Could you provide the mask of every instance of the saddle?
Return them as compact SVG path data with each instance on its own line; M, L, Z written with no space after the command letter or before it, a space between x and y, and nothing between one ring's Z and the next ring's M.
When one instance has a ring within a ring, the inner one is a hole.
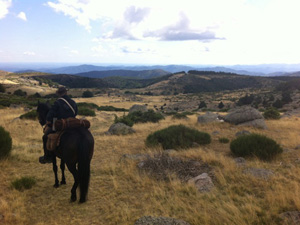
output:
M46 145L47 150L52 151L56 150L60 143L60 139L64 132L68 129L74 129L78 128L83 127L87 129L90 128L90 123L88 120L84 119L70 118L66 118L68 119L64 119L56 120L54 124L56 132L48 134L48 137Z

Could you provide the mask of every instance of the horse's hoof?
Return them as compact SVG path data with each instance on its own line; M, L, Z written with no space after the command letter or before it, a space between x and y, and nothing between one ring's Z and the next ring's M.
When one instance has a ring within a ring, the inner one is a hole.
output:
M59 184L57 183L53 185L54 188L58 188L59 186Z
M66 183L67 182L63 180L59 183L62 185L65 185Z
M78 199L77 198L76 196L71 196L70 202L74 202Z
M79 202L79 204L86 202L86 200L84 199L80 199Z

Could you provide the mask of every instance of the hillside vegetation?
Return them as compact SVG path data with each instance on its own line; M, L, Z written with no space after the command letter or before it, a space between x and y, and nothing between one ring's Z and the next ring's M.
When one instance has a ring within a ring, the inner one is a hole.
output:
M108 112L96 111L96 117L87 117L91 122L91 131L95 139L95 151L91 165L91 179L88 200L85 204L69 203L70 191L73 181L71 174L66 172L67 185L53 188L54 178L51 164L42 165L38 163L38 157L42 155L42 129L37 120L19 120L19 116L25 113L24 108L5 108L0 110L0 125L11 134L13 144L10 158L0 161L1 172L0 177L0 224L11 225L18 224L22 225L33 224L43 225L52 224L104 224L133 225L141 216L170 217L181 219L193 225L217 225L230 224L237 225L260 224L283 224L281 214L288 211L300 211L300 166L299 162L300 152L296 149L299 145L300 121L298 116L285 117L279 120L266 120L268 129L260 130L253 128L246 128L250 132L264 135L276 141L285 150L278 157L269 162L262 161L257 158L246 158L245 164L236 163L235 158L231 153L229 143L220 143L219 138L226 138L231 141L236 138L235 134L245 128L224 123L197 124L197 115L203 113L188 115L188 119L175 119L169 116L157 123L138 123L133 126L137 133L124 136L104 135L114 121L115 115L122 116L125 112ZM211 136L211 143L178 151L172 151L160 158L163 151L162 147L146 148L145 141L150 134L174 125L181 125L206 133ZM196 187L183 181L176 173L164 174L169 179L159 180L145 170L140 170L138 166L141 159L144 155L149 155L147 165L153 165L162 159L171 165L189 165L189 163L199 164L210 171L214 185L210 192L200 193ZM129 108L134 105L142 102L126 101L121 97L111 96L84 99L76 98L76 102L82 102L93 103L99 106L108 105L118 108ZM149 108L164 102L165 98L161 96L144 97L142 101L147 102ZM28 179L31 183L30 189L16 190L13 185L16 181L25 183ZM264 177L255 176L250 172L256 169L272 171L272 175Z
M206 71L189 71L188 73L180 72L173 74L146 79L141 79L126 77L126 71L123 71L122 76L116 76L106 77L102 79L97 78L83 77L63 74L42 76L45 78L66 86L73 88L115 88L130 89L145 88L146 91L150 91L156 94L192 93L215 92L229 90L234 90L246 88L259 88L272 87L276 86L282 82L279 78L275 79L263 77L241 75L230 73ZM91 72L90 74L95 74L90 76L97 76L96 74L101 73L103 72ZM113 71L112 74L116 74Z

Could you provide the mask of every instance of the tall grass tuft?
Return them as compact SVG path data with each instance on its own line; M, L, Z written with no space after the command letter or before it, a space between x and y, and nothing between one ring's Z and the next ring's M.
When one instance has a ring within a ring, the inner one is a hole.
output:
M36 179L33 177L26 176L15 180L11 182L12 187L19 191L23 191L29 189L31 189L36 183Z

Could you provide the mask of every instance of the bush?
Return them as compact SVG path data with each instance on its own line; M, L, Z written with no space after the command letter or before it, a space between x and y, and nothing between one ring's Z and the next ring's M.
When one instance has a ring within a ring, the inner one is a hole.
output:
M5 88L1 83L0 86L0 93L5 93Z
M23 177L19 179L14 180L11 184L13 188L15 188L17 190L22 191L27 189L31 189L36 183L36 179L34 177L30 177L26 176L27 177Z
M219 142L222 143L229 143L229 139L227 138L219 138Z
M77 103L78 108L82 107L82 108L97 109L98 107L99 106L93 103L80 102L82 103Z
M197 143L201 145L208 144L211 142L211 138L209 134L204 132L201 132L195 129L189 128L183 125L174 125L169 127L155 132L149 135L146 140L146 145L149 147L154 147L158 145L161 145L163 149L184 149L189 148L193 146L193 143Z
M33 111L30 111L26 113L21 115L20 118L21 119L23 119L36 120L38 117L36 110L31 110Z
M5 107L9 107L11 105L11 101L7 99L1 99L0 101L0 105Z
M267 119L280 119L280 115L279 111L275 108L270 108L266 110L263 114L264 118Z
M187 115L183 113L175 113L172 117L172 119L188 119Z
M94 96L94 94L90 91L86 90L88 91L84 91L82 95L83 98L89 98Z
M14 92L13 94L17 96L25 96L28 94L26 92L21 90L22 89L19 89L15 91Z
M250 134L248 135L244 135L240 136L231 142L230 146L231 152L235 155L239 157L250 157L255 156L263 160L270 160L283 151L282 149L274 140L262 135L256 134Z
M99 109L97 110L102 111L124 111L122 112L129 111L127 109L123 108L119 108L112 106L101 106L97 108Z
M91 109L83 107L78 107L78 115L87 116L96 116L95 111Z
M136 111L129 114L125 116L119 117L121 118L116 117L114 122L117 123L119 122L124 123L129 126L133 126L134 123L141 123L152 122L154 123L159 121L160 120L164 119L164 117L162 114L158 113L156 113L152 110L148 110L147 112Z
M4 128L0 126L0 159L2 159L8 157L11 151L12 147L12 139L9 132L7 132Z

